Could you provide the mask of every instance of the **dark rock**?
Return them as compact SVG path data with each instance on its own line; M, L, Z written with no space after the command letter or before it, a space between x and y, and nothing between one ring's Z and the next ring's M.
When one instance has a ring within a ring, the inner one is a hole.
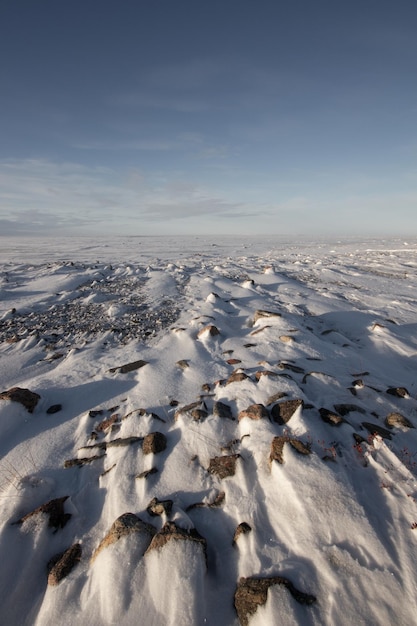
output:
M391 388L387 389L386 393L397 397L403 398L407 398L411 397L407 389L403 387L398 387L396 388Z
M208 470L209 473L217 475L221 479L234 475L236 470L236 462L240 455L238 454L231 455L223 456L211 458Z
M295 399L293 400L288 400L274 405L271 410L271 416L273 420L277 423L281 425L286 424L297 410L298 408L303 406L303 399Z
M273 439L271 446L270 454L269 458L269 462L276 461L281 464L285 463L284 462L283 453L284 446L287 442L295 450L299 453L303 455L307 455L311 454L310 448L300 440L286 436L278 436Z
M1 393L0 394L0 399L6 400L10 400L22 404L26 408L29 413L33 413L34 410L40 398L40 395L25 388L14 387L10 389Z
M198 337L200 337L207 334L207 335L212 336L212 337L220 334L220 332L216 326L212 324L211 324L202 328L198 333Z
M96 431L101 432L105 432L105 431L110 429L114 423L115 424L118 420L119 416L115 413L108 418L101 421L96 427Z
M320 408L319 411L321 417L323 421L333 426L339 426L345 422L344 418L339 415L333 411L329 410L325 408Z
M49 414L54 414L61 411L62 409L62 405L60 404L54 404L56 405L52 405L47 409L46 413Z
M144 437L143 442L142 448L144 454L148 454L152 453L155 454L161 452L165 450L167 446L167 441L166 436L162 433L158 432L154 432L149 434Z
M385 419L385 425L389 428L414 428L414 425L405 417L399 413L393 412L388 415Z
M166 522L162 528L153 538L146 552L146 554L155 549L162 549L170 540L179 541L189 541L201 546L205 562L207 559L207 541L200 535L196 529L192 529L188 531L178 527L174 522Z
M265 604L267 600L268 589L272 586L277 584L285 586L291 594L295 600L301 604L310 605L317 601L315 596L299 591L288 578L280 576L265 578L258 577L240 578L234 596L234 604L241 626L248 626L249 622L249 617L255 613L258 607Z
M383 438L391 440L392 433L388 430L382 427L377 424L366 422L362 422L362 426L372 435L376 435L375 434L379 435Z
M345 416L351 412L357 412L362 414L366 414L366 411L361 407L355 404L347 403L343 403L341 404L336 404L335 403L334 408L341 416Z
M94 418L98 416L103 415L104 411L101 409L97 409L99 410L90 410L88 415L89 415L90 418Z
M205 419L208 415L208 413L206 410L199 408L194 408L190 413L191 417L196 421L201 421Z
M254 404L241 411L238 415L238 421L246 417L253 420L258 420L264 418L269 419L269 413L263 404Z
M191 416L191 412L195 409L200 409L207 410L205 403L200 400L198 400L182 407L176 410L174 416L174 420L177 420L180 416L181 415L185 413L189 413Z
M234 420L234 418L232 414L232 411L230 406L225 404L220 401L215 401L213 405L213 415L220 418Z
M158 472L158 469L155 467L153 467L149 469L142 472L135 477L139 479L145 478L145 479L154 474Z
M273 312L265 310L257 310L254 315L254 323L255 323L260 319L270 318L277 317L281 317L281 314L277 312Z
M241 382L244 380L249 379L248 375L241 371L234 371L229 377L226 382L226 385L237 382Z
M149 363L148 362L143 360L138 360L133 362L116 367L110 369L109 372L113 373L118 372L123 374L131 372L136 370L144 366Z
M64 552L57 555L50 560L48 564L48 584L54 586L58 585L61 580L67 576L68 576L75 566L81 559L82 551L81 545L77 543Z
M252 530L251 526L247 523L245 522L241 522L237 527L234 534L232 545L236 544L238 538L243 534L247 534L252 531Z
M294 373L304 374L305 370L301 367L285 362L281 362L278 364L278 368L282 370L288 370Z
M169 499L167 500L158 500L155 496L149 503L146 509L149 515L153 517L160 516L164 515L164 514L168 516L171 512L173 504L173 501Z
M66 469L78 466L79 467L89 464L97 460L103 459L106 455L107 454L104 454L100 455L96 455L89 457L70 459L65 461L64 464L64 468Z
M268 398L266 405L268 406L287 396L287 393L283 392L277 392Z
M64 512L64 502L68 499L69 495L61 498L54 499L40 506L24 516L17 521L16 524L21 524L35 515L40 514L46 514L48 517L48 526L57 530L64 527L71 517L71 514Z
M155 528L150 524L143 521L134 514L129 512L123 514L117 518L106 535L100 543L92 555L91 562L93 562L100 552L105 548L115 543L123 537L136 533L141 533L147 535L149 539L148 545L156 532Z
M231 358L226 361L228 365L236 365L242 362L240 359L235 358Z

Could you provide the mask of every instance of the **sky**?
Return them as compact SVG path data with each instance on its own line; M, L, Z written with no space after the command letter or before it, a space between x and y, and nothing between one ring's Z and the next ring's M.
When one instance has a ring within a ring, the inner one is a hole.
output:
M318 235L417 234L417 3L413 0L290 0L152 0L70 0L1 0L0 5L0 235L112 234L129 235L235 234Z

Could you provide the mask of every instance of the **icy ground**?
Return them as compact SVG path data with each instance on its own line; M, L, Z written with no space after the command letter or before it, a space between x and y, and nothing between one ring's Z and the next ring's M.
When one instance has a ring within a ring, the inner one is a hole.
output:
M155 625L363 625L415 625L417 612L417 376L417 240L411 239L317 241L203 236L194 238L34 239L0 238L0 393L18 387L39 394L32 412L6 394L0 399L0 623L12 626L138 624Z

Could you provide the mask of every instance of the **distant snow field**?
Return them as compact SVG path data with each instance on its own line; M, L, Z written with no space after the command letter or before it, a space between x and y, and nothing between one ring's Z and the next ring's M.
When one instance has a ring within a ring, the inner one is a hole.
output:
M264 237L126 237L90 240L85 238L54 240L0 238L0 623L14 626L142 624L147 626L384 625L409 626L417 621L417 239L315 240Z

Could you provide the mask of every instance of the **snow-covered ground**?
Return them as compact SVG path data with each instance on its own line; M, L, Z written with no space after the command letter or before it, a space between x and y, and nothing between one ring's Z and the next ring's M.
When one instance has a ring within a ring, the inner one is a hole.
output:
M384 625L411 626L417 619L417 239L314 241L279 238L198 237L34 240L0 238L0 392L8 392L0 400L0 623L10 626L138 624L155 625ZM32 407L11 399L13 387L32 391Z

